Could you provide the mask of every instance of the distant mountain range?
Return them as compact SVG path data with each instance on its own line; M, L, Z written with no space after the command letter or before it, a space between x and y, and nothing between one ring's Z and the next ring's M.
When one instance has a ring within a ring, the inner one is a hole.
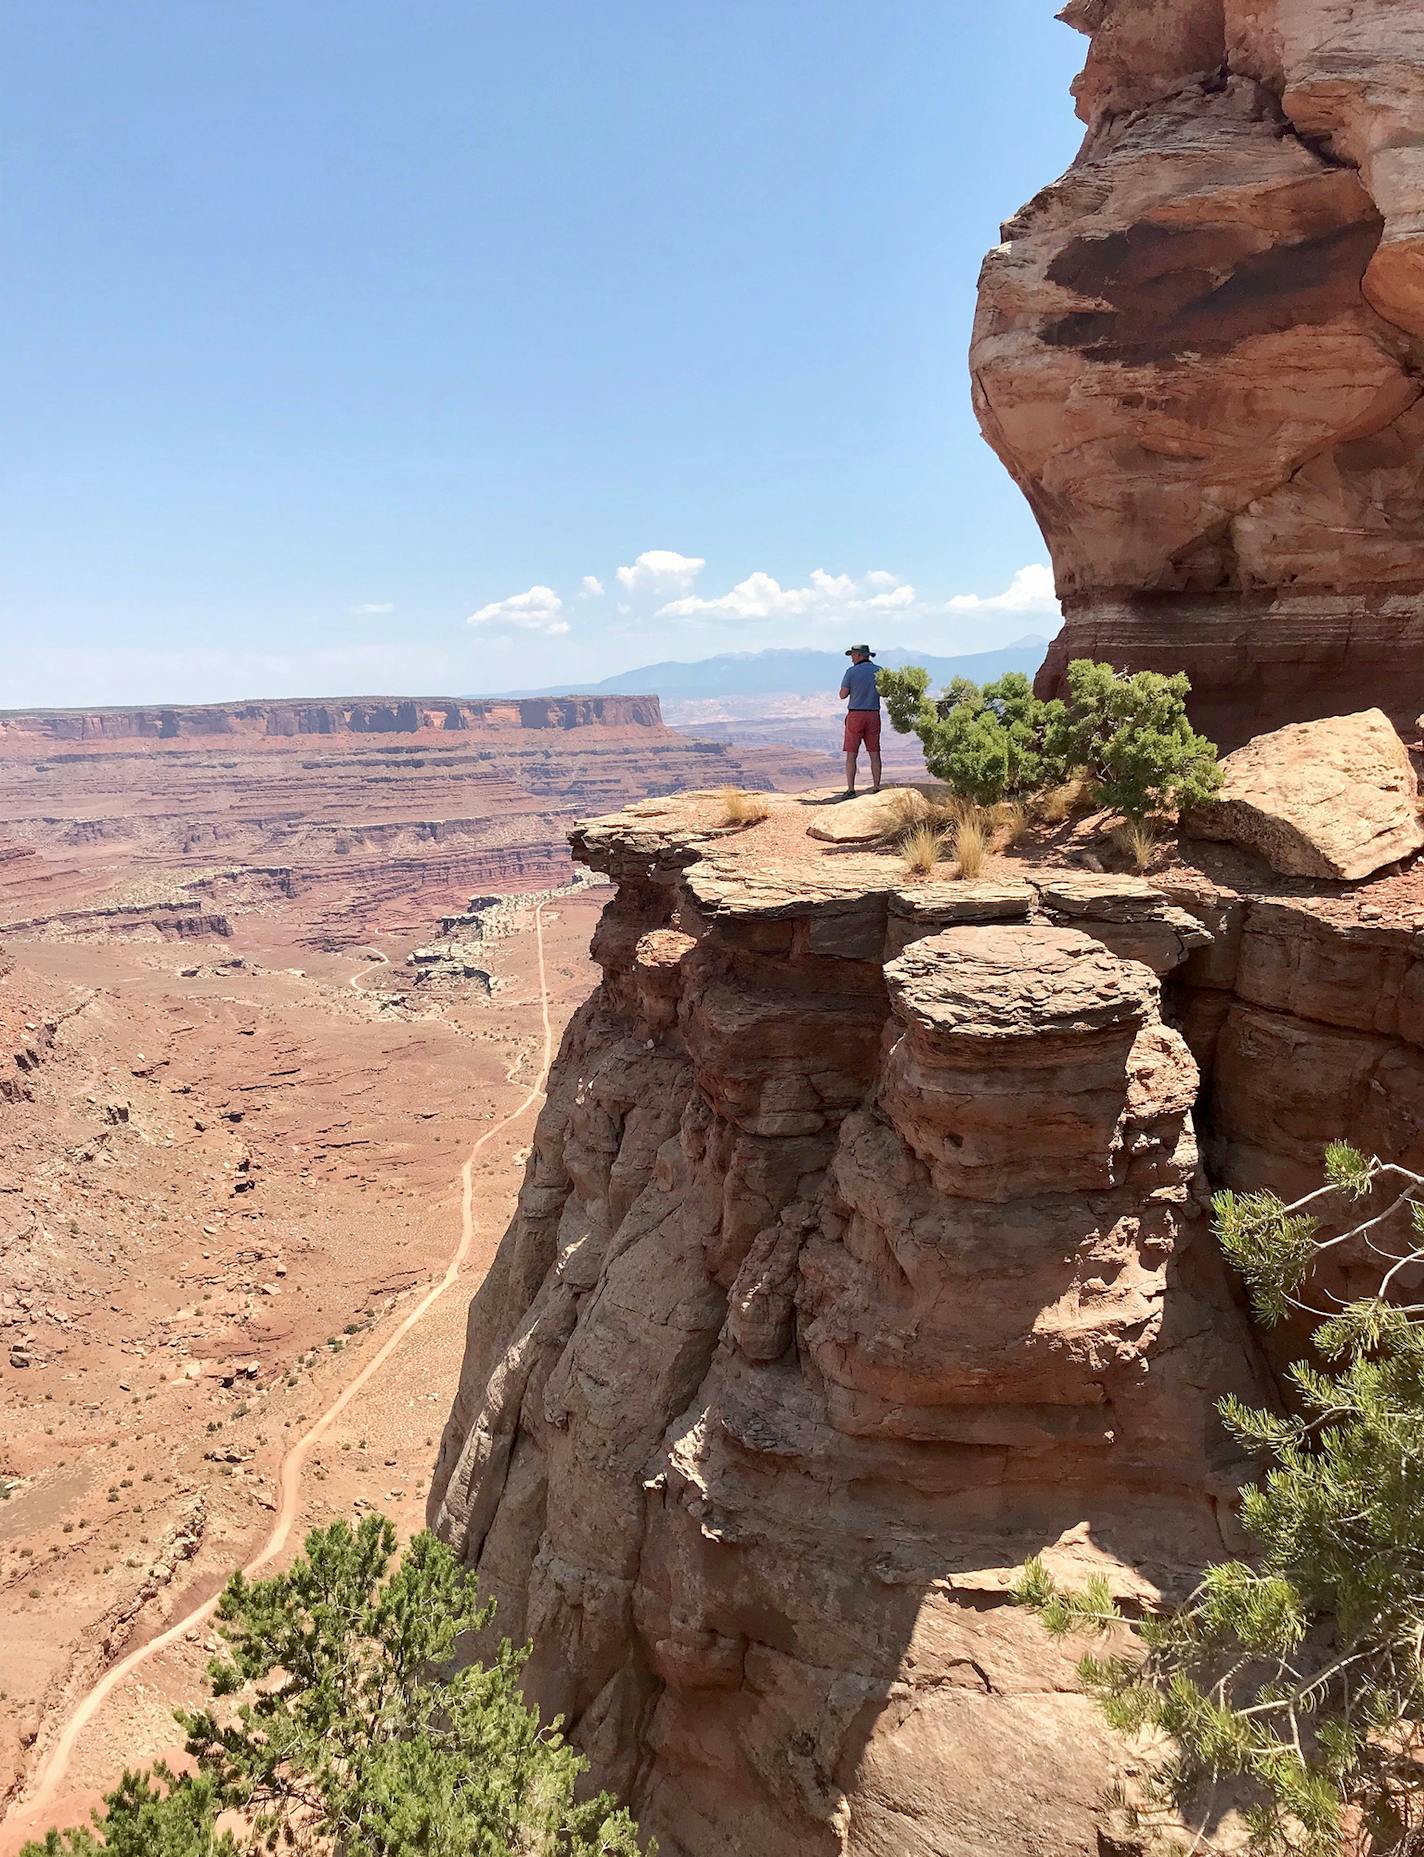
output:
M727 653L692 662L663 661L616 674L597 682L579 683L576 694L655 694L667 700L730 697L828 696L833 702L847 663L843 652L802 649L769 649L750 652ZM876 653L876 662L890 669L916 663L928 671L937 686L959 675L982 683L1016 670L1032 676L1042 661L1048 641L1032 634L994 651L947 657L904 648L892 648ZM493 693L506 696L535 697L571 694L569 684L561 684Z

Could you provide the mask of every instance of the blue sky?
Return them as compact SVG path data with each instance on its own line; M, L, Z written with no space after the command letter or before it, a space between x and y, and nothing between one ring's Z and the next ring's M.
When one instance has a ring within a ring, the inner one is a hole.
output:
M978 265L1001 220L1069 163L1079 138L1067 90L1085 42L1054 21L1052 0L478 0L16 0L0 14L6 333L0 356L8 467L0 517L0 707L370 692L451 693L593 677L653 659L819 641L971 650L1055 627L1036 525L974 426L964 365Z

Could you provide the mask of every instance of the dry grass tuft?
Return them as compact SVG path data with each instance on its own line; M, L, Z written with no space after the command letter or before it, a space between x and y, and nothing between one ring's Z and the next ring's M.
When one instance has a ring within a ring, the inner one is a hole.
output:
M769 817L771 809L765 797L728 785L719 790L719 797L722 809L720 823L727 826L744 826L758 823Z
M908 875L923 878L930 876L939 860L943 849L941 835L926 822L910 827L900 839L900 852Z
M1071 816L1095 810L1101 795L1101 783L1088 772L1079 772L1062 784L1047 790L1037 802L1036 809L1044 822L1055 825L1061 824Z
M976 808L961 818L953 833L954 853L961 879L973 879L980 875L989 847L985 818Z
M1036 803L1036 810L1043 821L1051 825L1059 825L1069 817L1071 810L1071 789L1065 784L1050 788L1041 795Z
M981 817L981 810L977 802L965 795L948 793L937 797L933 803L934 816L942 829L952 830L965 820Z
M1147 820L1130 818L1114 829L1111 835L1113 843L1126 854L1137 872L1142 873L1149 869L1164 842L1162 834Z
M928 794L914 788L887 790L884 799L882 839L902 852L907 852L913 843L924 856L930 843L938 846L938 855L943 855L943 841L954 836L967 820L986 828L985 815L972 799L944 791ZM1006 813L1002 823L1010 827L1012 843L1024 828L1023 809L1015 805L1012 818Z
M1016 845L1023 837L1028 825L1028 817L1024 805L1017 801L1005 800L994 807L992 817L993 825L1000 849L1007 849Z
M928 821L931 808L924 796L913 787L889 790L884 796L880 815L884 822L884 836L898 844L911 832Z

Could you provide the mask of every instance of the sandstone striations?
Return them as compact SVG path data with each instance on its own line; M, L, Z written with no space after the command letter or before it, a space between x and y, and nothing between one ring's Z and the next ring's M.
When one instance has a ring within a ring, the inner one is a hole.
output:
M1023 866L977 882L906 886L899 859L787 838L799 802L777 801L770 822L729 838L709 797L688 796L591 823L575 835L576 854L618 883L594 941L603 984L570 1026L541 1117L516 1219L472 1308L461 1386L443 1442L430 1513L500 1603L499 1630L536 1641L528 1681L541 1704L565 1712L601 1779L622 1789L666 1851L686 1857L904 1857L1052 1851L1096 1857L1112 1751L1065 1658L1007 1598L1014 1568L1038 1546L1070 1572L1100 1571L1130 1599L1172 1589L1231 1536L1230 1497L1242 1473L1211 1411L1225 1389L1269 1399L1265 1371L1206 1232L1194 1121L1202 1079L1170 1007L1225 1080L1210 1125L1229 1177L1257 1170L1265 1118L1240 1051L1247 1013L1302 1043L1324 1038L1304 973L1336 959L1327 928L1303 919L1284 967L1264 954L1273 923L1204 878L1169 895L1142 879ZM1399 972L1392 996L1409 1019L1414 982ZM1421 1028L1375 1031L1372 1052Z
M0 736L55 741L171 740L208 737L279 740L298 736L398 735L596 727L630 730L661 729L662 720L656 696L590 696L526 699L420 699L387 697L269 701L187 706L0 712Z
M565 834L575 817L688 785L803 786L827 773L827 757L692 741L662 725L656 697L606 697L480 701L383 699L0 715L0 930L70 936L121 933L146 939L217 935L245 914L279 915L296 945L339 946L389 932L418 933L475 891L524 891L557 886L571 875Z
M1073 0L1062 15L1093 39L1075 95L1088 132L1075 165L1013 218L984 266L971 360L976 404L985 434L1030 499L1052 553L1066 620L1040 679L1054 690L1070 657L1090 655L1127 667L1188 670L1197 723L1229 747L1264 729L1380 701L1398 726L1414 722L1424 684L1424 21L1416 9L1380 0Z

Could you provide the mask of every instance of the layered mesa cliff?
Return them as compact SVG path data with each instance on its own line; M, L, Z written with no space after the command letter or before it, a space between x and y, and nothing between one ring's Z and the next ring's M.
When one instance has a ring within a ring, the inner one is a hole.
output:
M293 699L190 706L112 707L88 710L0 711L0 738L26 738L43 741L164 741L208 737L260 740L304 736L407 735L588 727L637 730L662 727L660 708L656 696L572 696L534 699L424 699L389 697L330 699Z
M640 805L578 831L575 854L618 884L594 941L604 980L565 1036L512 1228L472 1308L462 1382L441 1450L431 1517L499 1601L499 1631L535 1640L529 1680L673 1857L923 1857L1099 1854L1112 1750L1064 1655L1008 1597L1016 1566L1038 1548L1070 1578L1098 1570L1127 1598L1171 1592L1232 1541L1233 1492L1244 1478L1212 1410L1226 1390L1270 1400L1270 1374L1222 1271L1203 1213L1202 1142L1214 1184L1309 1181L1329 1133L1424 1162L1419 883L1411 876L1351 897L1299 880L1255 896L1195 867L1175 871L1170 893L1142 879L1023 864L982 881L907 885L899 858L813 845L806 801L779 800L768 822L728 836L710 795Z
M654 696L574 696L516 701L383 698L0 714L0 932L220 936L247 914L281 917L295 945L341 946L393 931L420 933L474 892L507 892L557 885L572 875L565 836L575 817L690 785L803 786L827 776L829 757L693 740L665 727Z
M1051 693L1070 657L1087 655L1130 667L1189 671L1198 722L1228 747L1279 723L1385 703L1398 725L1413 723L1424 692L1424 11L1396 0L1070 0L1062 16L1093 41L1074 93L1088 132L1073 167L1010 220L984 266L971 360L976 404L985 434L1028 496L1051 550L1066 619L1040 682Z

